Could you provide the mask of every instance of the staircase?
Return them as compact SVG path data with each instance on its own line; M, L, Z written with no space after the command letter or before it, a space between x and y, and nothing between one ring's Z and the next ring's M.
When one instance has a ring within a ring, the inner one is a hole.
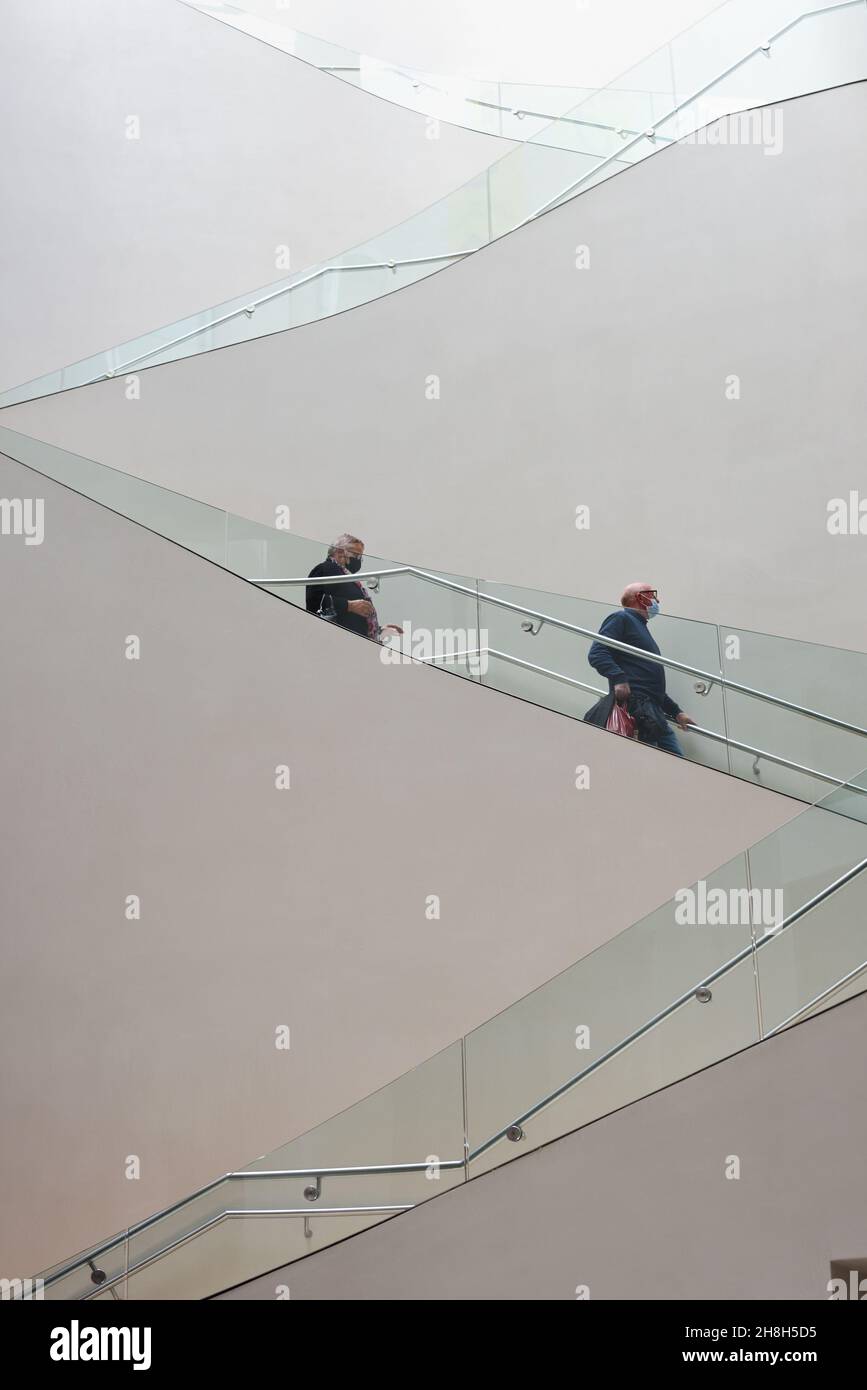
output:
M437 1055L312 1131L41 1276L46 1298L201 1298L340 1240L748 1046L863 989L867 962L864 922L867 857L863 729L850 715L864 656L672 618L655 622L671 691L682 704L702 711L698 731L683 737L696 761L798 798L801 814ZM478 684L546 706L561 717L579 718L598 695L585 655L609 606L367 559L360 574L374 596L380 619L426 635L430 656L382 649L383 660L423 661ZM0 430L0 450L38 474L55 480L261 588L271 601L303 605L308 571L323 556L323 545L258 525L7 430ZM785 671L785 689L750 684L750 673ZM636 775L652 775L654 750L635 748ZM354 641L352 634L333 629L335 644ZM544 922L530 921L527 932L544 931Z

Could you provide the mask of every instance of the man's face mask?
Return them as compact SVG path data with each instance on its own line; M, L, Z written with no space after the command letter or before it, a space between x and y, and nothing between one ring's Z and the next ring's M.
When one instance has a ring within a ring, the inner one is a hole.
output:
M659 614L660 610L660 604L655 598L646 609L646 615L648 619L653 618Z
M346 564L347 570L351 573L357 573L360 569L362 564L362 560L361 556L351 555L347 557Z

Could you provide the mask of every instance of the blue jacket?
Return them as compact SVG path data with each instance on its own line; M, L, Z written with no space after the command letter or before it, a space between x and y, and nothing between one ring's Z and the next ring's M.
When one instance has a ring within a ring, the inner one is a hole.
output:
M595 640L589 650L588 659L591 666L610 681L610 685L627 682L633 690L642 691L654 699L662 708L668 717L673 718L680 712L680 707L666 694L665 669L662 665L606 646ZM599 630L601 634L657 654L660 650L650 633L647 618L635 609L621 609L605 618Z

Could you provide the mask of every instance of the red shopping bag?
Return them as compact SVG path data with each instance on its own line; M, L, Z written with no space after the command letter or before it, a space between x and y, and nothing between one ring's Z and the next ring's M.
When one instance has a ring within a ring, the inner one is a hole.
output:
M607 730L622 736L632 738L635 734L635 720L627 711L626 706L615 701L606 725Z

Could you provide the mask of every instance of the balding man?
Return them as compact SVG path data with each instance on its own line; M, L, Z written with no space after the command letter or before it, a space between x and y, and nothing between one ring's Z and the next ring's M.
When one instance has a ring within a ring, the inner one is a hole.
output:
M646 660L635 654L623 652L596 641L591 646L588 657L591 666L607 679L617 701L624 704L636 720L639 740L682 757L683 752L677 737L666 721L673 720L683 729L694 723L666 693L665 668L657 662ZM660 612L657 590L644 583L631 583L623 592L620 610L609 615L600 626L599 634L658 655L660 650L648 629L648 621Z

